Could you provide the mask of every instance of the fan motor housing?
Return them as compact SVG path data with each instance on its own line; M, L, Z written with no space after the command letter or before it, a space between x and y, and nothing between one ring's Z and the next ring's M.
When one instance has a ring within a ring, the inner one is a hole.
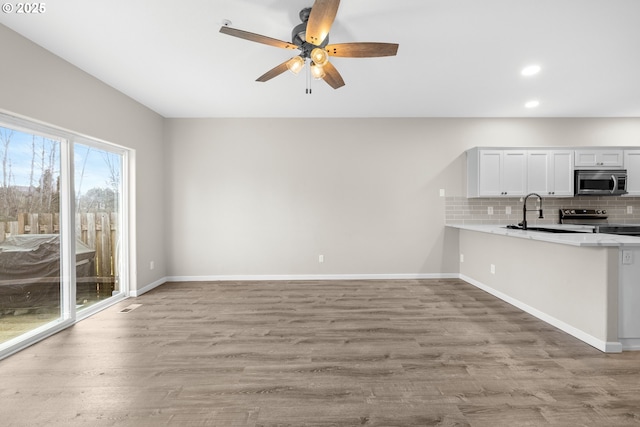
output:
M324 39L322 43L318 45L314 45L306 41L306 32L307 22L297 25L292 31L292 43L300 47L303 52L312 50L316 47L323 48L328 45L329 41L329 35Z
M314 45L306 41L306 30L311 8L305 8L300 11L299 15L302 23L293 28L292 33L292 43L300 47L303 53L303 57L309 57L311 51L316 47L323 48L328 45L329 41L329 35L324 39L320 45Z

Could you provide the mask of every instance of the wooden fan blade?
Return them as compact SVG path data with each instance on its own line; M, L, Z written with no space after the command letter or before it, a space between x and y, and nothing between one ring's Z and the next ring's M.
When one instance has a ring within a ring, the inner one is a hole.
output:
M330 56L341 57L373 57L396 56L399 45L390 43L362 42L357 43L352 43L332 44L325 47Z
M337 69L329 62L328 62L322 67L326 74L324 78L323 78L325 82L335 89L337 89L345 85L345 83Z
M251 41L285 49L298 49L299 47L291 43L261 35L241 30L223 26L220 30L221 33Z
M256 80L256 81L261 82L265 82L283 73L288 70L287 65L288 60L287 60L268 71L257 79Z
M325 39L328 35L337 13L337 11L341 0L316 0L313 6L312 6L306 29L306 41L314 45L319 46Z

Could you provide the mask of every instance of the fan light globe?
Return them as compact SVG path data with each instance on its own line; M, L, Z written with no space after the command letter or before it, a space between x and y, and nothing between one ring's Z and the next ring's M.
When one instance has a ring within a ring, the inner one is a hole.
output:
M326 76L326 72L324 71L323 67L317 64L313 63L312 63L310 67L311 74L314 79L318 80L322 79Z
M304 66L305 62L303 58L299 56L296 56L287 61L286 65L289 71L296 75L301 71Z
M319 65L320 66L324 66L328 61L328 55L327 51L321 48L314 48L311 52L311 58L315 64Z

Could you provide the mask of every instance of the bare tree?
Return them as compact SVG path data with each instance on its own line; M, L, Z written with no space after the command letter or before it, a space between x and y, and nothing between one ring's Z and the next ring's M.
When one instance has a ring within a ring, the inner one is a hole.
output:
M91 148L87 147L87 150L84 157L82 167L79 178L76 183L77 194L76 195L76 200L79 200L81 196L81 190L86 166L89 156L90 151L91 153ZM76 203L76 211L79 212L80 210L79 203Z
M8 180L7 182L8 175L7 166L9 150L9 145L11 141L13 134L13 130L4 128L0 128L0 142L2 145L3 153L2 158L3 180L3 187L8 188Z
M3 178L2 187L0 195L0 217L5 218L8 216L9 204L9 196L8 179L9 173L7 165L9 160L9 146L13 134L13 130L0 127L0 147L2 150L2 174Z
M46 203L46 212L53 213L53 200L56 189L55 181L54 177L55 173L56 155L56 146L57 145L53 144L49 153L48 164L48 169L50 180L45 188L46 194L45 193Z
M121 166L119 160L119 156L112 153L106 151L102 151L101 154L109 170L109 176L108 185L113 188L114 192L117 193L120 185Z
M33 205L33 200L34 178L35 167L36 153L36 136L32 134L32 146L31 144L32 151L30 172L29 183L29 187L27 197L27 212L31 212Z

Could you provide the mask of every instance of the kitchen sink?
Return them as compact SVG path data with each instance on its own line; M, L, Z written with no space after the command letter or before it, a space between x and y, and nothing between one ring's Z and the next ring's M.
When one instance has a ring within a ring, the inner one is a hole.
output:
M526 231L534 231L552 233L584 233L584 231L575 230L559 228L536 227L527 227ZM508 225L504 228L522 230L524 229L521 226L517 225Z

